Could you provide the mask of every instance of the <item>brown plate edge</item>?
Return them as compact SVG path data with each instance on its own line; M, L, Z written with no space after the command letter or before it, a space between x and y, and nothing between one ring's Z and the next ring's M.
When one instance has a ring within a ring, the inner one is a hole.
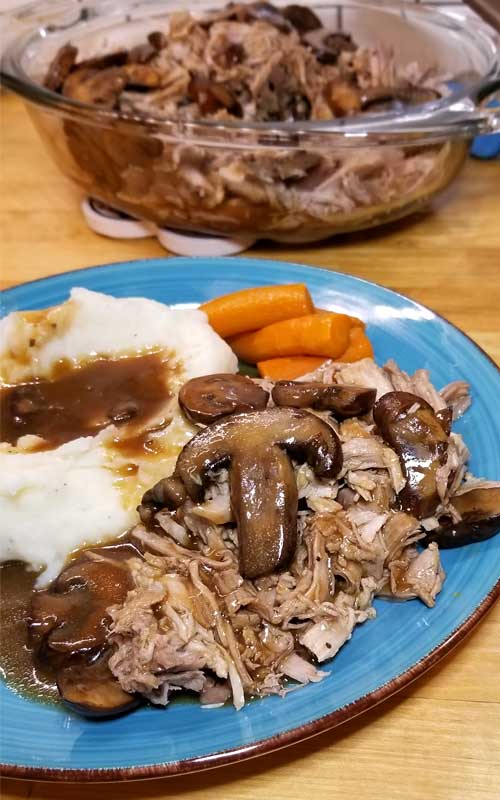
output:
M284 733L241 747L183 761L146 766L120 768L72 770L0 764L0 774L4 777L38 781L79 782L99 782L128 781L168 777L202 771L235 763L272 752L297 743L332 729L370 710L412 683L439 662L467 637L500 597L500 578L473 613L440 644L414 665L384 685L331 713Z

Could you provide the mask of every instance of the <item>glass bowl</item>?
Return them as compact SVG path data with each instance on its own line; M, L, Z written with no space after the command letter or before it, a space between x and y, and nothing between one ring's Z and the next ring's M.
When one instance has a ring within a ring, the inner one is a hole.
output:
M168 31L169 14L186 8L183 2L136 0L80 2L55 0L46 4L38 2L8 16L10 36L1 66L4 84L25 99L35 125L58 167L86 193L129 214L166 227L211 234L274 239L281 242L312 242L340 233L372 227L405 216L426 204L449 184L463 164L471 137L500 130L500 110L485 107L484 100L500 87L499 49L493 33L483 24L457 14L450 16L406 2L366 2L362 0L322 0L310 5L328 30L349 32L360 47L376 46L389 54L395 70L412 71L415 61L421 71L437 70L446 82L447 96L417 105L322 121L276 122L191 121L157 113L116 110L79 102L45 88L42 81L58 48L69 42L78 48L79 60L143 43L152 30ZM212 8L210 3L196 1L192 10L195 15Z

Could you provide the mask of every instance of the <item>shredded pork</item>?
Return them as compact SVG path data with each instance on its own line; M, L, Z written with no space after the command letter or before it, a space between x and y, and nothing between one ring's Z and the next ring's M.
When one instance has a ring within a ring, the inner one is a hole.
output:
M206 120L218 123L328 121L404 105L428 102L447 93L446 76L438 74L431 64L400 63L392 50L374 43L368 47L358 47L349 35L320 27L312 32L292 23L269 4L232 4L212 14L202 16L182 11L171 14L166 29L151 33L146 43L105 56L97 52L91 61L78 61L76 51L63 74L59 67L71 44L60 49L46 77L46 86L74 99L99 104L142 118L176 122L177 141L124 136L111 130L97 133L69 124L64 127L70 152L98 196L161 224L229 232L258 232L284 239L309 241L354 226L363 209L368 219L390 208L399 209L404 201L412 202L442 174L448 160L455 160L449 144L424 147L290 147L265 147L267 134L246 135L246 148L205 144L212 131L199 143L190 143L183 124Z
M397 508L396 498L406 483L397 456L382 440L370 413L363 417L330 421L340 436L345 466L335 480L319 479L308 465L294 465L300 503L298 520L299 544L287 571L249 581L240 575L238 561L238 534L232 517L226 468L214 473L203 503L186 502L176 511L159 511L152 530L140 525L133 530L133 538L143 549L144 557L130 560L134 586L123 605L111 607L111 669L126 692L139 692L154 703L166 705L173 692L185 689L198 693L203 704L218 705L230 697L236 708L241 708L249 696L283 695L292 688L290 680L302 685L324 679L326 674L318 665L334 656L352 635L356 626L376 616L372 601L377 595L401 600L418 599L432 608L445 578L436 544L421 547L421 539L438 524L436 518L421 520ZM367 359L348 366L327 363L309 378L376 387L380 395L397 388L424 397L438 412L458 398L462 404L466 397L464 384L437 392L423 369L409 377L392 362L381 368ZM436 478L440 497L440 510L456 515L449 498L463 486L488 485L466 476L467 449L458 433L450 433L447 459Z

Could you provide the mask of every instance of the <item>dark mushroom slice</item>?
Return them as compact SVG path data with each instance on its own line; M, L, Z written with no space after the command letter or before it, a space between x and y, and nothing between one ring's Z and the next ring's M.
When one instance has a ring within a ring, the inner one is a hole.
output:
M361 98L361 111L379 111L400 110L406 107L427 103L439 99L440 95L437 91L429 88L423 87L407 86L409 87L375 87L364 92Z
M453 418L453 412L451 406L446 407L435 412L437 418L446 433L449 437L451 430Z
M276 408L231 415L212 424L195 436L184 448L178 458L174 477L182 481L190 498L196 502L201 502L212 470L225 466L229 469L231 504L238 529L240 572L245 578L257 578L285 567L294 554L297 541L297 521L298 500L295 476L289 456L308 462L318 477L334 478L342 467L342 452L339 440L332 428L318 417L303 410Z
M285 17L280 9L268 2L236 3L231 2L216 11L205 13L199 22L203 27L208 28L216 22L227 21L234 21L248 23L259 20L267 22L285 33L289 33L294 29L292 25Z
M181 506L187 498L186 488L180 479L174 476L170 476L162 479L143 495L141 503L137 509L142 522L149 527L153 524L155 514L165 507L171 510L173 510Z
M44 82L44 86L52 91L59 92L64 82L73 68L75 64L78 52L77 48L68 43L59 49L50 65Z
M221 109L225 109L238 116L241 112L239 104L233 95L223 83L219 83L204 77L198 75L193 77L190 82L188 88L188 96L194 102L198 103L202 114L210 114L215 113Z
M427 541L436 542L440 548L453 548L488 539L500 531L500 484L492 486L486 486L474 488L452 497L449 501L460 514L462 518L459 522L455 522L449 517L441 517L440 526L427 534Z
M364 415L372 409L376 398L376 389L348 385L334 384L325 384L317 382L279 381L274 386L272 392L272 399L277 406L300 408L308 408L332 411L338 416L345 417Z
M243 375L225 374L213 374L192 379L183 385L179 393L179 403L185 415L191 421L209 424L228 414L263 409L268 405L269 393L249 378Z
M301 35L322 28L322 22L314 12L306 6L293 4L286 6L283 10L283 15Z
M406 392L389 392L381 397L376 403L373 409L374 420L385 442L397 453L407 484L399 494L402 509L412 514L419 519L425 518L433 515L440 501L437 489L436 478L437 469L445 463L448 449L448 435L430 405L420 397Z
M354 43L351 35L340 31L329 33L323 38L323 45L328 48L336 50L339 55L342 52L353 52L357 49L357 45Z
M218 66L224 69L229 69L234 66L243 62L246 56L246 52L242 44L236 43L232 43L219 53L217 60Z
M249 4L245 3L235 5L235 18L241 22L249 22L256 20L267 22L275 27L283 33L290 33L293 29L292 25L279 8L268 2L254 2Z
M306 35L305 40L311 47L318 61L323 64L336 64L341 53L346 52L354 52L357 48L350 35L340 32L327 34L320 42L315 34L310 38Z
M126 84L126 78L121 67L111 67L101 70L91 67L79 67L68 76L64 83L62 91L63 95L82 103L99 105L108 108L114 108L119 96Z
M137 91L149 91L160 87L162 80L159 72L150 65L145 63L128 63L121 66L112 66L102 69L90 66L80 66L70 74L64 83L63 90L64 95L85 103L95 104L110 108L115 106L122 91L126 88Z
M127 62L129 63L146 64L157 54L158 50L148 40L148 42L136 45L128 53Z
M104 70L110 67L120 67L127 63L129 51L125 49L115 51L99 56L91 57L82 61L77 64L77 69L85 69Z
M167 39L164 33L160 31L154 31L149 34L147 38L149 43L158 51L164 49L167 45Z
M34 592L29 615L29 627L31 639L37 648L44 646L47 651L69 654L89 651L104 645L107 638L109 622L108 607L123 602L133 583L126 563L106 558L93 559L86 555L64 569L48 590Z
M112 674L108 666L108 657L105 653L92 662L82 660L78 663L69 665L59 670L56 678L58 690L63 701L69 708L86 717L97 718L121 714L136 708L140 701L139 697L129 694L122 689L118 681Z

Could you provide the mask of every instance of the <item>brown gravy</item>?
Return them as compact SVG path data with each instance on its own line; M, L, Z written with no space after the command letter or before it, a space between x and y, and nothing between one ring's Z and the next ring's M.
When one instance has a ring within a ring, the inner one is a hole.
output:
M23 695L46 702L53 702L57 700L58 694L53 673L49 665L35 664L34 653L29 647L28 638L27 617L37 573L27 570L24 564L17 562L8 562L0 565L0 672L6 683Z
M46 444L41 449L51 449L79 437L96 435L99 431L111 424L130 427L130 444L126 454L145 448L144 432L138 433L138 429L161 412L170 395L168 387L168 365L163 354L155 353L115 359L99 358L86 364L68 368L64 364L53 380L37 380L27 383L0 387L0 439L14 445L19 437L30 434L42 437ZM128 439L126 435L123 439L123 449Z
M53 668L49 662L37 657L30 646L27 622L37 574L26 569L25 565L19 562L8 562L0 565L0 674L8 685L24 696L47 703L57 702L59 697ZM90 548L116 560L126 559L139 555L139 550L125 538L114 544ZM75 554L74 560L79 559L84 551Z

